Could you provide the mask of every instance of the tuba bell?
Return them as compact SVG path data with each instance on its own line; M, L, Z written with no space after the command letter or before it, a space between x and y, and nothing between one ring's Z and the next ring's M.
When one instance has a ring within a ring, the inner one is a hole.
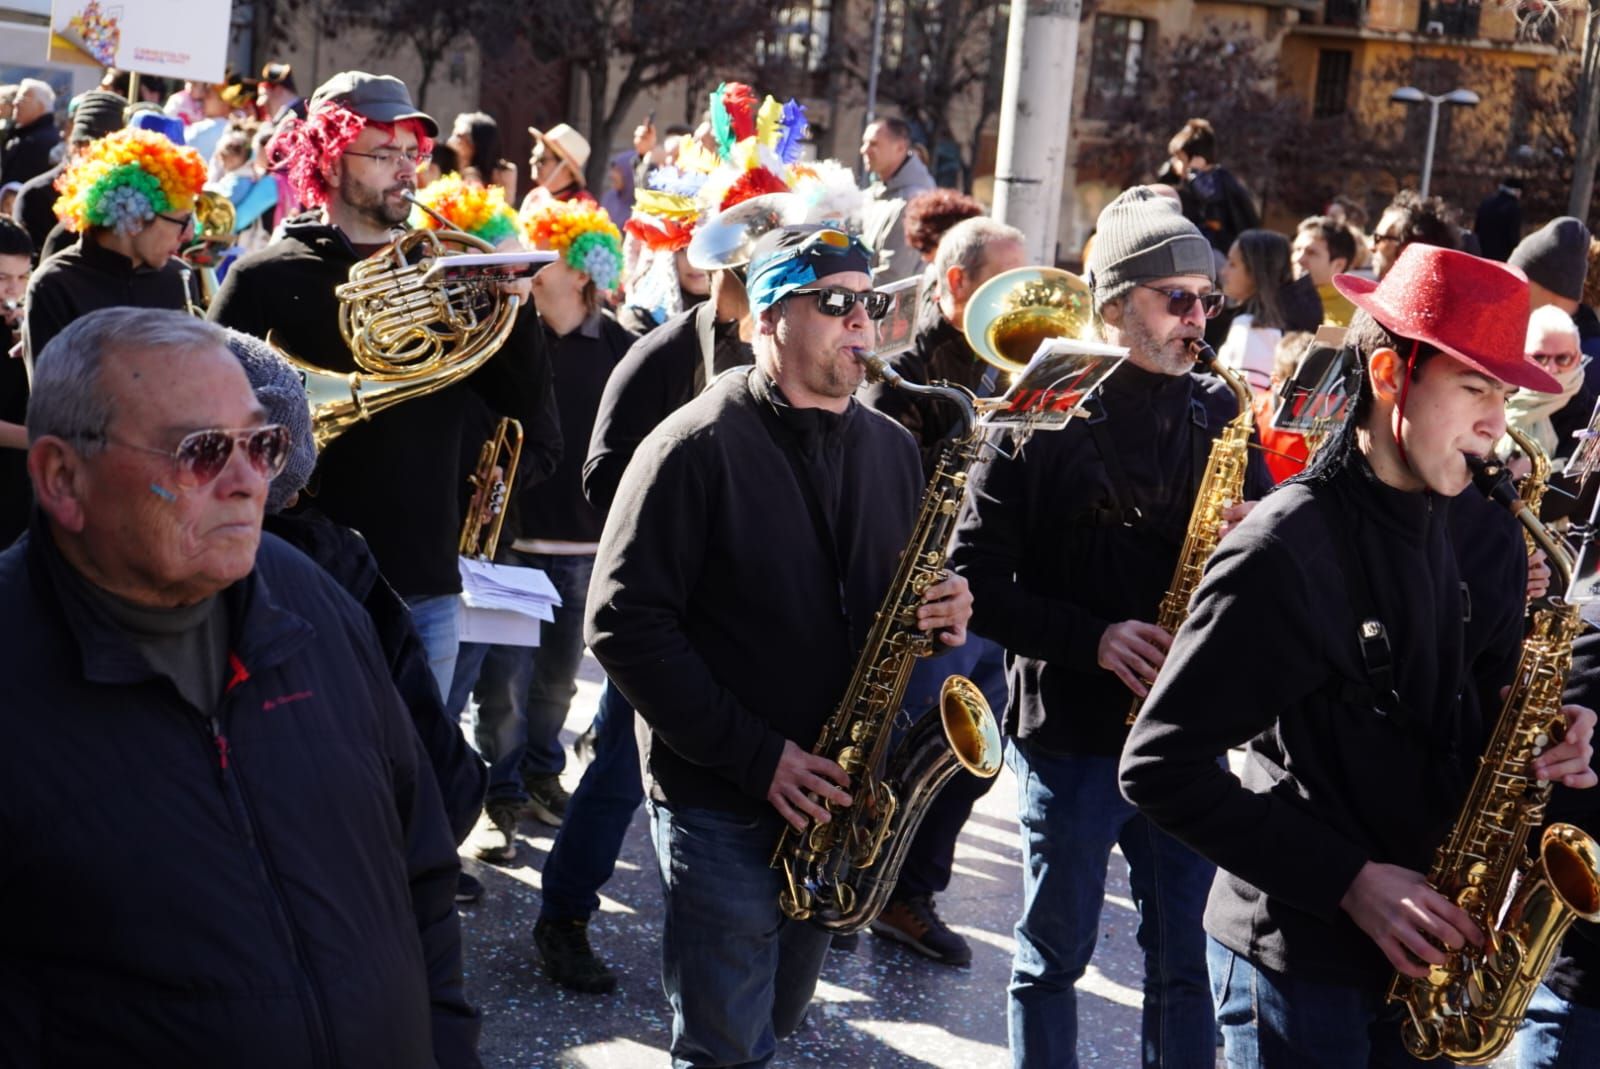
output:
M966 306L964 331L968 344L981 360L1013 375L1024 369L1043 341L1057 337L1091 342L1094 334L1093 300L1089 286L1078 276L1054 267L1022 267L996 275L979 287Z
M350 269L348 280L334 289L339 301L339 329L357 368L351 372L334 372L285 351L269 336L268 340L303 375L312 409L314 437L319 451L352 426L395 404L439 390L467 377L499 349L513 329L521 299L500 289L508 271L554 260L552 252L495 253L489 244L463 232L443 230L409 231Z

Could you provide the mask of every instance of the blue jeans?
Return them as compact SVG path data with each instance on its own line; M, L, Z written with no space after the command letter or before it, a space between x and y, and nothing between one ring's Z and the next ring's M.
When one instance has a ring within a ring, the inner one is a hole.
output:
M643 796L633 707L609 679L602 690L594 726L596 736L594 757L573 794L541 874L542 896L540 919L554 922L586 920L600 907L599 890L610 878L627 831Z
M822 928L785 919L777 905L783 876L768 864L782 825L775 811L752 817L705 809L672 809L651 800L648 805L665 900L662 958L663 986L674 1014L671 1048L675 1069L696 1066L739 1067L768 1065L775 1053L777 1040L791 1034L803 1021L831 938Z
M459 645L459 595L452 594L409 597L403 599L409 607L413 621L426 654L442 699L451 693Z
M475 734L478 750L491 766L486 800L525 801L524 778L559 775L566 762L559 736L576 689L576 677L583 653L582 623L594 556L528 554L512 550L502 555L502 562L542 569L558 591L563 603L554 610L554 620L542 626L538 647L492 646L479 650L463 646L462 662L482 659L475 681L466 680L477 700L478 716ZM457 687L462 707L465 703L465 691Z
M1224 1038L1226 1063L1230 1069L1395 1069L1406 1067L1448 1069L1453 1063L1440 1059L1424 1062L1412 1057L1402 1046L1399 1027L1405 1011L1400 1005L1385 1005L1386 985L1371 988L1315 981L1263 969L1208 937L1207 956L1217 1020Z
M945 891L951 881L955 843L975 804L993 786L994 778L982 778L963 769L957 772L933 800L908 849L893 897L897 899ZM918 659L913 669L902 705L911 716L934 715L942 685L949 676L959 674L970 678L979 688L997 716L1005 710L1008 690L1002 646L969 632L967 643L940 656Z
M1118 788L1116 756L1050 755L1025 740L1010 739L1006 758L1017 779L1024 844L1024 907L1015 931L1017 944L1009 993L1009 1035L1016 1067L1077 1067L1076 983L1087 970L1097 941L1109 858L1113 845L1120 845L1129 866L1132 896L1140 914L1137 937L1145 957L1141 1063L1146 1067L1213 1067L1217 1036L1207 982L1202 912L1214 872L1213 866L1151 824L1122 798Z
M1518 1069L1579 1069L1594 1065L1600 1054L1600 1009L1567 1002L1541 984L1530 1002L1526 1017L1513 1045L1514 1061Z

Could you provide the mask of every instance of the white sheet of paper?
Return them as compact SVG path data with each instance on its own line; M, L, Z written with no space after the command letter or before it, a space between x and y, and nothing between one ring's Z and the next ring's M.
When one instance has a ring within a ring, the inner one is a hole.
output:
M517 646L539 646L541 625L538 619L514 610L478 607L464 604L459 615L459 637L462 642Z

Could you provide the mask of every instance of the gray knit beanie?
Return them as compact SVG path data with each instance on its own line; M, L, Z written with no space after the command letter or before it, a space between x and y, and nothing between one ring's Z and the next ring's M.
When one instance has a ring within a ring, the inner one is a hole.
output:
M1184 217L1176 200L1139 185L1123 192L1101 211L1086 268L1096 311L1144 281L1178 275L1198 275L1216 281L1211 246L1194 224Z
M1584 223L1576 217L1567 216L1554 219L1519 243L1509 257L1509 264L1521 268L1530 280L1559 296L1572 300L1581 300L1587 270L1590 235Z
M301 375L265 341L229 328L227 335L228 347L242 365L258 400L267 410L269 422L283 424L290 432L289 456L285 468L270 484L266 505L267 514L279 512L307 485L316 463L316 452L309 401Z

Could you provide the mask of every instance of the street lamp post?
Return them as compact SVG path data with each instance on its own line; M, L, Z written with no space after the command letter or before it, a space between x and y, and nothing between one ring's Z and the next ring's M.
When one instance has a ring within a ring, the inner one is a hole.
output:
M1481 101L1477 93L1466 89L1457 89L1441 95L1427 94L1414 87L1407 86L1395 90L1390 97L1392 103L1412 105L1426 103L1430 106L1429 122L1421 181L1420 196L1427 197L1429 193L1438 122L1441 105L1475 106Z

